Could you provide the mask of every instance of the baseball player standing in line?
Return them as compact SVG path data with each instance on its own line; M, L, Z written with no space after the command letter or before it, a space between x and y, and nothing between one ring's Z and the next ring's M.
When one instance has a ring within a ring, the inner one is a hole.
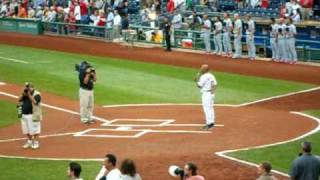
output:
M215 50L214 54L221 55L223 51L222 46L222 29L223 29L220 17L218 16L216 17L215 18L214 28L215 30L214 32L215 44L216 42L215 46Z
M204 42L205 44L206 54L210 54L211 50L211 44L210 40L211 32L211 22L208 17L209 16L205 14L203 18L204 18L204 20L202 28Z
M213 104L214 104L215 90L216 92L217 83L216 79L213 74L212 75L209 71L209 65L205 64L201 66L200 71L195 79L196 83L197 81L197 86L201 89L202 97L202 103L204 114L205 114L206 124L202 129L207 130L213 127L214 127L215 121L215 116Z
M234 44L235 52L233 57L231 57L235 59L237 58L241 58L242 54L242 41L241 43L242 37L242 22L240 18L239 19L239 14L235 13L237 14L234 14L235 23L233 31L234 35Z
M296 31L296 27L293 23L293 20L291 18L288 20L287 31L286 37L287 41L288 53L288 58L290 62L288 63L293 64L295 64L297 61L297 55L295 47L295 37L297 33Z
M35 90L32 84L30 83L26 83L25 88L22 94L19 98L18 100L19 104L18 107L20 107L21 112L19 112L19 116L21 119L21 123L22 131L27 137L27 141L23 146L24 149L30 148L35 149L39 148L39 140L38 140L41 130L42 111L41 106L41 97L39 92Z
M288 58L287 50L288 48L287 49L286 36L286 27L285 20L284 18L280 18L280 23L278 27L278 43L280 52L279 59L280 62L286 62Z
M231 38L232 31L233 25L228 13L224 13L223 30L223 38L224 56L232 57L232 53Z
M255 23L252 19L250 15L248 15L246 19L247 21L247 23L248 27L247 25L246 36L246 40L248 51L248 57L250 60L254 60L256 56L256 50L254 38L255 27Z
M278 38L278 25L275 20L275 18L271 18L270 36L270 42L272 53L272 61L278 61L279 57L279 53Z

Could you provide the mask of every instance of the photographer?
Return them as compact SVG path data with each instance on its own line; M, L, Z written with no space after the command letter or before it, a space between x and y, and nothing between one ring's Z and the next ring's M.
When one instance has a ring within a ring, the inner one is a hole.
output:
M184 170L185 180L205 180L205 178L203 176L197 175L197 171L198 169L196 165L192 163L187 163L184 168Z
M94 122L92 118L94 105L94 84L96 81L96 74L95 70L90 64L85 61L80 64L81 65L76 65L76 69L79 73L80 88L79 92L80 102L80 111L81 121L85 124L95 123Z
M41 107L41 97L39 92L35 90L32 84L28 83L26 83L25 87L18 101L19 101L18 107L21 111L19 115L21 119L22 132L26 135L28 140L27 141L23 146L24 149L29 148L35 149L39 148L39 140L38 140L41 129L42 112Z

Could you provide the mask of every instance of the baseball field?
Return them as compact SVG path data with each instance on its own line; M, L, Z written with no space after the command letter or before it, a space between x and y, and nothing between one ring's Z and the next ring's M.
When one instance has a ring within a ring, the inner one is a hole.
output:
M320 154L319 120L320 116L320 67L300 64L293 66L261 61L250 62L245 60L235 61L215 56L183 52L164 53L161 49L132 48L98 41L45 36L33 36L8 33L0 33L0 172L0 179L65 179L68 161L77 160L83 167L82 178L93 179L100 169L104 155L108 153L115 153L120 160L130 158L134 160L143 179L172 179L167 172L168 167L173 164L181 166L190 161L195 162L199 167L199 173L209 179L255 179L257 175L255 165L263 161L271 162L279 179L288 179L287 174L292 161L300 151L300 143L306 139L313 143L314 154ZM22 134L16 108L17 97L21 94L25 82L32 82L43 95L44 115L40 150L25 150L21 148L25 140ZM79 119L79 108L78 95L79 85L77 73L74 66L84 60L88 60L95 68L97 73L97 82L95 86L95 118L98 123L88 126L82 124ZM205 63L209 65L219 84L216 94L215 105L217 126L210 131L200 131L204 121L199 90L193 80L200 66ZM124 131L121 127L131 127Z

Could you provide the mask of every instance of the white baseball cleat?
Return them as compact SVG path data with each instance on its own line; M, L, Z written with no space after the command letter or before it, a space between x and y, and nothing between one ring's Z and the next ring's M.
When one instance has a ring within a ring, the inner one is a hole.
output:
M22 147L24 149L31 148L32 146L32 141L28 140Z
M34 141L32 144L31 148L34 149L38 149L40 146L38 141Z

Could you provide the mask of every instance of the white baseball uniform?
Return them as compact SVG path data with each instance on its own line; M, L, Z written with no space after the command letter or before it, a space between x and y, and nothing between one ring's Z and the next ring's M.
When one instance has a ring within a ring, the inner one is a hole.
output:
M202 96L202 104L206 120L206 124L208 125L214 123L215 123L215 116L213 107L215 94L212 94L212 87L217 85L217 83L216 79L213 74L209 73L206 73L201 75L197 84L201 90Z

